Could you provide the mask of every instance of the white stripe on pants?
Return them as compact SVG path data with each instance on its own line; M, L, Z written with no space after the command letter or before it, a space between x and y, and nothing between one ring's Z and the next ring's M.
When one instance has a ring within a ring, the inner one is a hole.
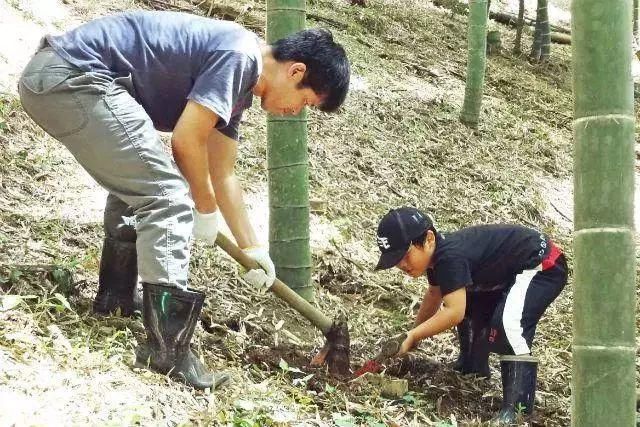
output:
M523 335L523 330L521 324L526 294L533 277L539 272L539 268L535 270L526 270L516 276L515 284L509 290L505 303L502 320L506 337L513 350L515 355L521 355L530 353L529 347Z

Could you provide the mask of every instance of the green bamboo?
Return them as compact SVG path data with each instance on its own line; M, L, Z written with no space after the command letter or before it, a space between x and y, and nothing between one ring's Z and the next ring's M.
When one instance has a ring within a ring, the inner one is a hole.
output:
M488 15L487 10L487 0L469 0L468 33L468 57L465 95L462 110L460 116L460 120L468 126L474 127L478 124L481 106L486 62L486 42L487 20Z
M548 0L537 0L536 21L534 37L530 57L533 61L543 62L549 59L550 53L551 40L550 33L550 27L548 13Z
M519 56L522 52L521 45L522 36L522 32L524 25L524 18L525 4L524 0L519 0L519 6L518 17L516 27L516 37L514 43L513 53Z
M638 32L639 6L639 1L637 0L633 0L633 33L636 38L638 38Z
M267 120L268 150L269 210L269 232L270 254L276 267L276 275L302 297L309 301L314 300L315 292L311 282L311 257L309 237L309 215L307 133L307 111L302 111L298 116L284 117L269 115ZM305 0L267 0L267 42L273 42L294 32L304 29L306 8Z
M575 239L574 270L575 274L574 307L572 425L577 427L604 426L635 426L635 251L633 223L634 199L634 110L630 60L632 9L630 0L574 0L572 4L572 28L575 161L574 165Z

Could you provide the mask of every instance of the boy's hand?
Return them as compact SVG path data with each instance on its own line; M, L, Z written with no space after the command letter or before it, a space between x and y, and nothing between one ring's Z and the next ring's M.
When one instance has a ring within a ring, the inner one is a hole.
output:
M409 331L406 335L407 335L405 340L404 340L400 346L399 350L396 355L396 357L400 357L406 354L410 351L416 347L419 342L415 338L413 334L413 331Z
M406 333L402 333L384 341L381 344L380 351L375 360L378 362L382 362L395 356L399 350L401 345L407 337Z

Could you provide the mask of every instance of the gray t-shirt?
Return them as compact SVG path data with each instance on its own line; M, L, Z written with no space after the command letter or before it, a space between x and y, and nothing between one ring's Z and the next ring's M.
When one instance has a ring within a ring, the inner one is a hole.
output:
M232 22L220 21L184 13L170 12L134 11L97 19L59 36L47 36L47 40L54 50L66 60L84 71L104 73L114 77L131 75L135 90L135 97L149 115L157 130L172 131L189 99L208 108L219 116L217 127L221 132L234 139L238 139L238 126L243 111L252 105L252 90L262 69L262 62L259 39L255 34Z

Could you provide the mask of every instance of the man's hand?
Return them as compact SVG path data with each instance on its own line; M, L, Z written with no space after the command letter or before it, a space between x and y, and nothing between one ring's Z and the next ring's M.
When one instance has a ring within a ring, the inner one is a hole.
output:
M267 275L264 270L260 269L252 269L254 270L245 271L241 276L243 280L253 287L260 291L267 289L266 284L268 281Z
M257 262L258 264L263 270L250 270L243 275L243 279L256 288L261 288L266 287L267 289L271 287L275 280L275 266L273 262L270 258L267 250L263 247L252 247L242 250L245 254Z
M398 351L395 356L400 357L406 354L410 351L416 347L419 342L415 337L412 330L406 334L406 339L402 343Z
M194 238L209 244L215 244L218 232L218 212L216 211L209 213L203 214L194 209L194 221L193 234Z

